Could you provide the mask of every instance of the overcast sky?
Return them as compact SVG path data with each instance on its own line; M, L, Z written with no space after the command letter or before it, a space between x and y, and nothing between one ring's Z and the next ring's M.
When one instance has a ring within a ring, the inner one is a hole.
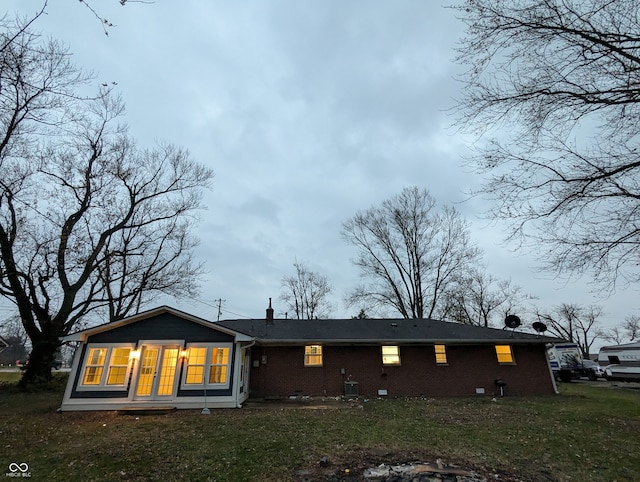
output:
M602 323L609 326L638 311L637 292L621 292L606 300L595 297L586 282L552 280L535 271L536 253L516 253L501 244L502 230L479 217L485 208L479 199L467 200L466 192L478 185L479 179L461 165L471 142L454 131L449 110L461 86L454 78L461 68L453 63L453 48L464 30L452 11L433 1L220 1L188 0L120 5L117 0L94 0L91 6L116 25L107 35L90 10L75 0L50 0L46 17L37 22L36 28L67 43L78 65L96 73L96 83L115 82L127 105L126 121L140 146L151 146L158 140L189 148L193 158L213 168L215 176L197 234L202 243L195 254L205 262L208 271L199 301L171 302L176 307L209 319L217 319L217 299L224 299L222 318L263 317L270 296L278 317L286 310L279 300L282 276L292 274L295 259L328 278L333 287L334 317L351 317L358 310L343 306L343 296L360 281L351 261L357 253L339 237L343 221L412 185L428 189L440 204L454 204L472 224L475 239L484 250L488 271L496 277L510 278L534 296L542 309L562 303L600 304L606 312ZM6 0L2 4L8 13L33 14L42 1Z

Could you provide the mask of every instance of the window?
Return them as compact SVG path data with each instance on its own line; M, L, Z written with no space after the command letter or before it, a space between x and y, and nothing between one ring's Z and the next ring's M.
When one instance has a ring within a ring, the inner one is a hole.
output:
M498 363L503 364L515 364L511 346L509 345L496 345L495 347Z
M133 349L133 345L103 345L99 346L89 346L88 348L81 379L78 390L103 389L126 389L131 366L130 361L130 355Z
M211 349L211 359L209 379L209 384L222 384L227 382L227 371L229 355L229 348L222 348L216 347Z
M195 384L199 385L203 384L206 355L207 348L201 347L192 347L188 350L187 358L188 362L185 379L185 384Z
M435 352L435 356L436 364L441 365L445 365L447 364L447 360L446 349L445 345L434 345Z
M106 384L111 386L114 385L120 385L124 387L129 365L129 356L132 348L112 348L111 357L108 370L107 380Z
M228 373L229 373L230 356L231 350L229 346L190 346L187 351L186 362L186 367L183 382L184 386L203 386L206 380L206 385L226 385L229 381Z
M400 361L399 348L398 346L382 346L382 359L383 365L400 365Z
M107 351L107 348L90 348L87 356L84 374L82 384L85 385L100 385Z
M316 366L321 367L323 364L322 349L322 345L306 345L305 348L304 362L304 366Z

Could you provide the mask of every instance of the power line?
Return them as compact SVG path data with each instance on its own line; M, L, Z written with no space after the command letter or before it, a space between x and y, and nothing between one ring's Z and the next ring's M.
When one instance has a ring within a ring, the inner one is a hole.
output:
M217 304L213 304L199 299L195 299L195 301L210 307L218 310L218 322L222 311L223 312L228 313L242 318L249 319L253 319L253 317L242 314L237 313L230 310L224 307L222 307L222 303L227 301L222 299L217 299L213 301Z
M226 309L223 309L224 312L232 314L242 318L251 319L253 319L254 318L246 315L239 314Z

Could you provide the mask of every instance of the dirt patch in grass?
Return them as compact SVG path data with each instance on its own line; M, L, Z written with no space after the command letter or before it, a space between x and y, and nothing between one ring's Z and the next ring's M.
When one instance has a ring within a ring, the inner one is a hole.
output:
M428 451L418 451L396 452L378 448L350 448L335 453L330 457L320 460L315 464L298 468L294 473L295 480L324 482L333 481L357 481L366 480L365 476L368 470L383 466L387 467L404 466L419 466L423 464L435 465L442 464L445 468L455 468L451 475L442 474L443 480L454 480L459 482L474 481L531 482L543 480L553 480L539 470L529 474L513 474L494 468L463 460L456 460L444 459ZM473 474L469 476L454 475L456 468ZM376 478L375 481L398 480L397 475L391 475L387 478Z

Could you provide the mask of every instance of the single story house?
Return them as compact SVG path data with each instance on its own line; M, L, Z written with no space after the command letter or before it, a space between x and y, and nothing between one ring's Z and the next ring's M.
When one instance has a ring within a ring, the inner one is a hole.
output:
M302 396L423 396L430 397L449 396L496 395L499 384L505 384L508 395L554 394L555 384L546 357L546 344L560 341L554 338L507 329L494 329L426 319L346 319L308 320L274 319L271 304L264 319L243 319L212 322L164 306L115 322L87 329L66 337L65 341L79 341L61 410L105 410L140 407L213 408L240 407L248 397L259 398Z

